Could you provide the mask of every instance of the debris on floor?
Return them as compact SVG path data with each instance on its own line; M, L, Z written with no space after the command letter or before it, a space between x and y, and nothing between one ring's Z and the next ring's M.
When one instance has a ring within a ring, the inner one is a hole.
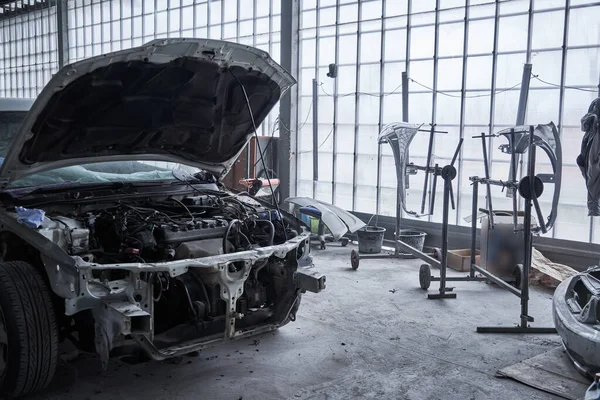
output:
M547 258L535 248L533 248L532 257L531 284L537 284L555 289L561 282L577 273L575 269L565 265L553 262Z

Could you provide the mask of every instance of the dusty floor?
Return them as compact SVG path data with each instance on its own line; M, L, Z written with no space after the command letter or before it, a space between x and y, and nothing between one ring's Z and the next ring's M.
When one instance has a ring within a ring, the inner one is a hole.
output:
M458 298L454 300L427 300L418 283L418 261L394 260L363 260L357 272L349 268L349 248L331 247L326 251L314 250L316 266L327 275L327 290L318 295L305 294L297 320L277 332L203 351L196 357L185 357L178 363L146 363L133 366L114 361L107 372L100 372L98 359L88 356L61 365L57 378L50 389L34 399L244 399L338 399L361 398L384 399L546 399L552 396L512 381L495 378L498 369L544 352L560 344L557 335L485 335L474 333L477 325L514 325L519 318L519 298L496 287L481 283L456 283ZM532 293L531 313L536 319L534 326L551 326L551 293L535 288Z

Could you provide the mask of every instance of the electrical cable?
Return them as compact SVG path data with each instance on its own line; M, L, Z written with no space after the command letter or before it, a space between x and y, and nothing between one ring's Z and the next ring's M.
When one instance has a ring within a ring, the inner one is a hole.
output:
M365 92L356 92L348 93L340 95L339 94L336 96L339 98L356 95L363 95L375 97L385 97L396 93L398 89L402 88L402 84L400 84L390 92L388 93L377 94ZM323 89L323 83L321 82L318 86L320 87L322 92L327 96L332 97L336 97L335 95L330 94Z
M435 92L442 95L449 97L457 98L461 98L463 95L455 95L442 91L436 90L417 81L411 78L407 78L412 82L432 92ZM521 82L520 82L508 88L495 91L494 94L499 94L513 89L521 85ZM484 94L468 96L466 95L463 97L468 98L491 97L491 93Z
M544 80L539 77L539 75L534 75L536 74L531 73L531 76L535 79L545 84L556 87L561 88L561 85L559 84L552 83ZM588 92L598 93L599 90L596 90L581 88L571 86L563 85L562 87L566 89L570 89Z
M256 140L257 148L259 152L261 162L265 171L267 170L263 152L261 146L259 142L256 124L249 99L245 88L230 68L229 71L236 81L240 87L244 96L246 104L250 117ZM275 206L277 211L280 218L282 218L281 222L285 239L287 242L287 234L285 226L283 222L283 216L280 209L279 204L276 198L274 189L273 188L270 177L267 175L266 179L267 179L270 188L272 200Z

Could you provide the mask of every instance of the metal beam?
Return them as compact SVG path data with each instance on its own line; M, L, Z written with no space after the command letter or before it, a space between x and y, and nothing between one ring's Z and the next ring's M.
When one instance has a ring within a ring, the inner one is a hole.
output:
M69 63L69 19L67 15L67 0L57 0L56 5L56 37L58 52L58 68L62 68Z
M561 63L561 73L559 95L558 125L558 130L559 138L562 138L564 111L564 97L565 91L566 69L567 60L568 38L571 1L569 0L565 0L565 13L563 29L563 37ZM593 217L590 217L589 230L590 228L589 239L591 242L593 227ZM557 227L560 223L556 221L552 230L552 238L556 237Z
M385 41L386 37L385 24L385 18L386 0L382 0L381 17L382 15L380 37L381 41L380 46L380 75L379 98L378 134L383 128L383 121L384 77L385 51ZM381 146L377 146L377 167L376 190L376 215L380 214L381 193L382 155Z
M462 64L462 72L460 106L459 131L460 140L464 138L466 99L467 66L467 51L468 43L469 21L469 10L470 0L465 0L463 47ZM457 178L456 201L456 218L455 222L458 226L460 216L462 193L461 195L462 173L459 173ZM464 146L462 146L460 150L458 161L458 171L463 171L463 151Z
M298 91L296 85L282 96L280 103L280 143L278 156L281 200L296 194L297 130L297 107ZM299 14L300 0L281 0L281 14L280 25L281 37L281 65L294 76L298 76L298 50Z

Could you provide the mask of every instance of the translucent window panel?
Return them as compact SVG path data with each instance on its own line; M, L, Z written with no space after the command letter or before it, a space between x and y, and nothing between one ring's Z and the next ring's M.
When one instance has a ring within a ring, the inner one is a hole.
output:
M442 59L438 61L438 90L460 90L462 87L462 58L453 58L451 59ZM454 96L460 96L460 93L453 93Z
M344 153L338 153L336 156L336 183L340 183L353 184L353 173L354 157L352 154Z
M462 168L457 172L461 175L460 196L459 225L469 226L471 225L464 220L464 218L472 215L472 200L473 188L469 179L472 176L484 176L483 163L479 161L463 161ZM478 208L486 206L485 197L485 189L481 184L478 189Z
M540 90L530 89L528 99L528 103L526 121L531 124L546 123L553 121L557 124L558 122L559 94L559 89L554 89Z
M396 93L401 93L402 77L402 72L405 71L405 62L400 62L398 63L384 63L384 92L390 94L393 90L395 94Z
M498 51L525 51L527 48L528 24L528 15L521 15L519 16L501 17L499 20L498 43ZM493 22L489 21L488 23L493 27Z
M312 151L308 151L304 152L299 152L298 157L298 175L299 179L311 180L312 182L313 176L313 155Z
M356 66L340 66L338 69L338 94L343 95L350 94L356 92Z
M465 5L465 0L441 0L440 3L440 9L442 10L452 8L460 7L464 7Z
M312 108L313 106L311 97L301 97L298 111L299 121L299 125L298 129L302 134L298 134L298 147L299 151L306 151L312 149L312 124L310 132L306 129L308 123L312 123ZM307 132L311 133L307 133L306 135L303 134Z
M376 19L381 18L382 14L382 0L374 0L376 1L362 2L361 19L364 20Z
M380 98L366 95L359 95L359 106L358 110L359 114L359 124L378 124L379 106L379 99Z
M318 170L319 172L318 177L320 181L332 182L333 176L333 156L331 152L326 152L319 149L318 154Z
M561 199L561 203L580 204L586 204L587 200L587 191L583 177L578 167L574 166L563 166L562 171Z
M320 67L318 73L318 84L319 82L318 92L317 92L319 96L328 96L329 98L333 98L334 92L334 84L337 80L327 77L328 68ZM312 83L311 88L312 90Z
M406 29L398 29L398 30L385 31L385 61L396 60L404 60L406 55Z
M318 182L316 182L316 188L315 197L317 200L329 203L332 201L332 186L331 181L321 181L321 178L320 178Z
M316 10L312 10L310 11L305 11L301 12L300 29L303 29L316 27L316 20L317 14Z
M600 6L596 6L590 7L570 10L570 16L568 38L568 42L569 46L582 45L593 45L598 44L600 32L600 25L598 22L598 17L600 14Z
M561 77L561 69L562 51L552 51L548 52L536 52L532 53L532 73L541 79L548 82L559 84ZM549 85L537 79L532 78L530 84L531 88L540 87L549 87Z
M410 70L409 74L409 78L417 82L430 88L433 86L433 61L414 61L409 63ZM424 90L423 87L414 82L409 82L410 90Z
M493 49L494 25L494 19L485 20L469 21L468 48L468 54L491 53Z
M436 1L434 0L420 0L418 1L413 1L412 4L412 12L415 13L430 11L436 10L435 9L436 5Z
M497 90L513 88L519 89L522 78L523 68L526 58L526 53L518 53L516 54L502 54L497 56L496 86ZM533 62L534 70L538 63Z
M533 17L532 48L533 50L547 48L556 48L562 46L563 38L564 11L552 11L554 12L535 13Z
M359 154L357 158L357 171L356 180L358 185L372 186L376 186L377 166L377 155L367 155Z
M335 183L335 195L334 204L337 206L347 210L352 210L352 205L353 187L351 184Z
M481 140L473 137L479 135L483 132L487 134L488 128L485 124L480 126L470 126L464 128L464 140L462 148L462 155L464 159L473 160L482 160L482 151Z
M376 213L376 186L357 186L356 197L355 211L370 213Z
M350 4L352 5L348 5L340 6L339 15L339 22L341 23L354 22L358 20L358 5L356 4Z
M566 85L588 85L597 88L600 82L600 48L591 48L585 49L568 50L567 55L566 80ZM599 40L600 38L600 30L599 32Z
M339 37L338 41L339 51L339 64L356 64L357 58L357 35L344 35Z
M436 123L441 124L460 124L460 104L461 102L459 93L457 93L458 97L451 97L439 94L438 94L437 98L436 111Z
M582 205L581 206L560 204L558 209L556 225L556 238L561 239L587 242L589 239L589 218L587 215L587 207Z
M339 155L341 153L350 154L354 154L354 137L355 133L354 124L354 120L351 121L340 123L337 127L336 153ZM352 164L343 164L345 168L349 168Z
M315 0L305 0L299 3L302 10L306 10L313 9L317 7L317 1Z
M428 26L426 27L416 27L411 30L411 40L410 57L413 59L433 57L434 51L434 33L435 31L433 26Z
M431 123L432 97L432 93L409 93L409 123Z
M381 55L381 32L372 32L370 33L364 33L361 35L361 39L360 62L375 62L380 61Z
M441 165L449 164L455 152L459 142L460 135L458 127L446 126L442 124L437 124L436 129L449 132L445 134L441 133L436 133L434 137L434 154L436 158L435 162L437 162ZM441 162L437 158L445 159L446 160Z
M579 127L581 118L586 114L590 104L597 96L597 94L592 92L586 92L578 90L566 89L564 97L564 109L563 126L570 126Z
M466 85L468 90L477 89L486 89L491 88L492 57L488 56L483 56L481 57L469 57L467 60L467 78Z
M377 140L379 132L378 126L374 125L359 125L358 132L358 152L362 155L377 156L378 150L378 145Z
M301 180L299 179L297 183L297 195L299 196L312 197L312 192L313 184L312 180Z
M335 25L336 21L336 8L334 7L330 7L332 8L327 8L323 9L323 7L320 11L319 22L319 26L328 26ZM324 31L320 33L324 34Z
M194 6L194 10L196 18L196 22L197 26L206 26L208 23L208 19L207 21L208 15L208 7L206 3L202 4L197 4Z
M534 11L537 11L546 9L557 8L564 8L565 6L565 1L563 0L536 0L538 1L534 1ZM573 4L572 1L571 4Z
M490 99L487 95L489 92L467 92L467 96L465 99L465 124L470 125L485 125L489 123ZM479 95L486 95L485 97L473 97Z
M327 38L323 38L319 39L319 65L328 65L335 62L335 37L329 37Z
M386 17L404 15L406 15L408 10L408 0L386 0L385 7L385 13Z
M563 128L561 134L561 141L563 156L563 164L575 164L577 156L580 154L581 148L581 142L585 133L578 127L576 128Z
M380 64L369 64L367 65L362 65L360 68L360 87L359 91L364 93L368 93L379 94L380 86Z
M333 97L324 96L321 92L321 96L318 99L318 119L320 124L333 123Z
M495 100L494 121L495 125L514 125L516 121L518 105L520 94L520 90L510 90L495 94ZM534 119L528 118L527 121L534 123ZM529 100L529 105L531 105L531 97Z
M383 102L383 123L386 124L402 121L402 94L393 94L388 96L384 97Z
M458 23L439 25L439 35L438 54L440 57L447 56L461 56L463 53L464 29L464 22Z
M312 39L302 40L301 43L300 62L300 66L303 67L314 66L316 62L316 40Z

